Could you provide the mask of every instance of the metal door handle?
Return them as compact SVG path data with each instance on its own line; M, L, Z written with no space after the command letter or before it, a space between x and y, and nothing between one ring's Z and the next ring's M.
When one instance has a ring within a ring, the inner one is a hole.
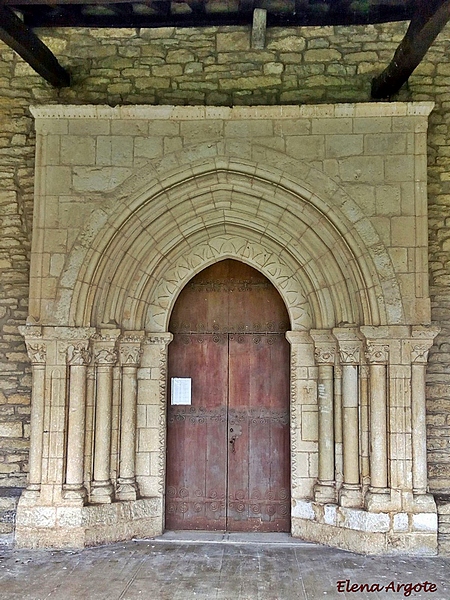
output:
M236 436L234 436L230 439L229 443L230 443L232 447L232 451L234 454L236 450L235 449Z

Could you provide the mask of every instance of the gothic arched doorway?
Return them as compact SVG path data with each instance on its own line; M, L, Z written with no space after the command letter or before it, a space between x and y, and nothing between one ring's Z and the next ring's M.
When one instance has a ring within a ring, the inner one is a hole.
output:
M255 269L238 261L227 259L214 264L194 277L182 291L174 307L169 327L174 337L169 347L169 382L167 465L166 529L197 529L239 531L290 531L289 354L289 346L284 333L290 328L289 319L283 300L269 280Z

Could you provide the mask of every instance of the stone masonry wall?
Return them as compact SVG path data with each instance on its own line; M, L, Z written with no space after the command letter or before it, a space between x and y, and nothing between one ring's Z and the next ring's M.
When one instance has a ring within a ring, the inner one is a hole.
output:
M391 58L406 29L406 23L362 27L341 27L268 29L265 50L250 50L250 29L241 27L230 28L135 30L83 30L77 29L43 30L38 33L72 75L73 86L56 91L36 74L11 50L0 42L0 486L20 486L25 484L26 472L30 386L30 368L17 326L23 324L27 315L28 273L31 237L34 145L33 122L28 108L30 104L54 103L216 105L240 105L357 102L370 101L370 84L372 76L381 71ZM398 98L402 100L433 100L437 105L430 118L429 155L430 275L434 322L443 328L432 350L428 374L429 468L431 490L450 493L450 100L450 26L441 34ZM392 215L398 214L398 198L378 199L392 204Z

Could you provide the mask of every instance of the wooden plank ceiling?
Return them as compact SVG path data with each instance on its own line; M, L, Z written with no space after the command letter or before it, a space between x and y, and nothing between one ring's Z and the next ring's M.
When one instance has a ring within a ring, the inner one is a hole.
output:
M58 64L57 59L41 41L33 29L41 27L94 27L129 28L174 26L185 27L252 25L255 8L265 10L267 27L358 25L409 20L410 24L406 36L400 44L390 65L373 81L372 94L374 98L391 98L400 88L420 62L430 46L450 17L450 0L116 0L112 1L98 0L0 0L0 39L10 46L41 75L54 86L61 87L70 85L70 74Z

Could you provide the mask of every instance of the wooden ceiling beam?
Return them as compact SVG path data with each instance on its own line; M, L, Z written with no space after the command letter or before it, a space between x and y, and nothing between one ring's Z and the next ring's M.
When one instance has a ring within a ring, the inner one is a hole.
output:
M0 5L0 39L15 51L40 75L55 87L66 87L70 85L70 75L59 63L56 58L45 44L36 36L32 30L25 26L17 15L10 9L4 6Z
M433 2L422 0L414 13L405 36L398 47L390 64L381 74L373 79L371 93L373 99L388 99L395 95L420 63L436 38L450 18L450 0L440 0Z

